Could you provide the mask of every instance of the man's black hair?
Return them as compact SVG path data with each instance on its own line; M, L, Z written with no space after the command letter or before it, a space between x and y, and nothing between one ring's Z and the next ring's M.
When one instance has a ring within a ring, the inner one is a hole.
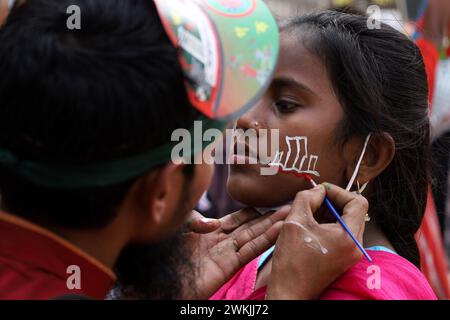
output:
M189 128L196 116L187 98L181 69L177 59L176 50L171 44L162 26L153 1L144 0L31 0L15 8L0 31L0 148L10 150L21 159L47 163L86 164L108 161L142 153L169 142L175 128ZM0 187L3 209L38 223L78 229L103 227L113 219L119 206L138 177L111 187L69 190L46 188L29 182L16 175L13 171L0 166ZM70 16L66 9L74 4L80 8L81 29L70 30L66 24Z

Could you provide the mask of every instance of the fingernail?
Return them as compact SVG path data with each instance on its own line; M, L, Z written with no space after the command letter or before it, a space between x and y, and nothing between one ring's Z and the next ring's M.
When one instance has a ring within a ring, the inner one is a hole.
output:
M216 221L216 219L205 218L201 218L201 220L203 223L210 224Z

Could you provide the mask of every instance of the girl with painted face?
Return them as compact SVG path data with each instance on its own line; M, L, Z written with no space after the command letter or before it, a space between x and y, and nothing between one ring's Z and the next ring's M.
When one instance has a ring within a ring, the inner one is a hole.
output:
M373 259L372 264L363 259L345 273L320 297L324 299L435 299L435 295L420 270L420 258L414 236L420 226L425 209L428 184L429 138L428 99L427 77L420 51L412 41L385 24L375 29L368 26L366 17L329 11L292 19L281 26L281 50L279 64L270 87L257 106L238 120L237 129L279 129L280 151L284 156L277 159L277 164L311 174L317 182L325 182L328 189L339 189L348 185L348 189L361 191L370 203L363 237L363 245ZM276 208L292 201L298 192L312 187L307 180L285 174L261 175L261 170L266 164L231 164L228 191L234 199L254 208ZM266 286L284 274L297 270L288 264L281 265L271 259L272 251L270 250L246 267L211 298L216 299L256 299L266 297ZM319 250L326 254L326 245L306 236L297 244L314 255ZM331 213L322 207L313 214L318 223L333 223ZM279 240L273 254L283 250ZM285 286L302 286L301 282L291 283Z

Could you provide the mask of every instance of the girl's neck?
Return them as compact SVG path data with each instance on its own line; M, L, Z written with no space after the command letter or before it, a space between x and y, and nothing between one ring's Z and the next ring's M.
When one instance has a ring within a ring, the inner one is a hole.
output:
M394 251L396 251L390 242L381 230L374 222L368 222L367 224L366 222L365 230L363 236L363 245L366 249L367 248L375 246L382 246Z

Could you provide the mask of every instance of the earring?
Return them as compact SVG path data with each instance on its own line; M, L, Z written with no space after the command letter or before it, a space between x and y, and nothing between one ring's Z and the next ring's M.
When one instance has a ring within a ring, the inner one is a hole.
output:
M366 183L361 187L359 181L357 181L357 192L355 192L359 195L361 195L363 191L364 191L368 184L368 182ZM364 218L365 222L370 222L371 220L371 216L370 218L369 213L366 213Z
M361 186L360 185L359 181L357 181L357 194L360 195L362 194L367 187L367 186L369 182L366 183Z
M258 123L260 122L256 121L254 123L254 127L257 128L258 128L260 124Z

